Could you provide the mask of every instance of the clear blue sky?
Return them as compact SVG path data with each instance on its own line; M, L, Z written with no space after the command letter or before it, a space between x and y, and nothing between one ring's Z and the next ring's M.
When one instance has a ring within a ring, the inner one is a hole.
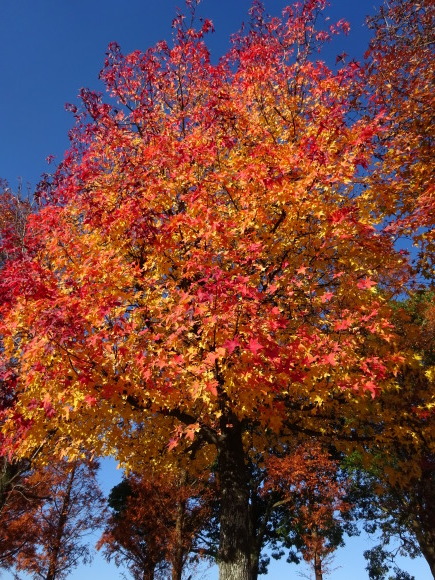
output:
M108 43L115 40L119 43L124 53L137 49L146 49L160 39L170 39L172 22L176 6L183 6L183 0L130 0L124 4L116 0L0 0L0 177L6 178L14 190L19 178L34 187L42 173L53 168L47 166L46 157L52 154L59 161L68 145L67 135L74 119L63 109L66 102L76 103L79 90L84 87L102 91L98 78ZM364 26L364 18L379 4L379 0L332 0L332 6L327 12L333 21L344 17L351 23L350 37L340 37L322 58L334 59L335 55L344 51L352 57L360 59L367 45L368 31ZM251 0L203 0L199 13L213 20L217 32L208 38L213 57L217 59L228 47L230 34L236 31L246 16ZM350 541L346 548L337 553L336 565L340 566L332 575L333 580L361 580L367 578L362 552L370 546L370 541L364 537ZM73 580L114 580L120 578L120 571L98 558L92 567L78 569L69 577ZM282 562L271 566L268 578L275 580L286 578L296 578L298 569ZM409 561L402 566L419 580L431 580L429 569L424 561ZM102 477L106 492L121 477L111 463L106 463ZM283 0L265 0L267 12L277 15L287 2ZM217 578L216 570L211 570L204 577L212 580Z
M72 123L72 116L63 109L66 102L76 102L81 87L102 90L98 77L108 43L116 40L124 52L147 48L160 39L170 38L172 20L177 5L182 6L184 0L129 0L125 5L116 0L0 0L0 84L0 177L6 178L14 188L19 177L33 185L37 183L40 175L48 169L45 160L48 155L55 155L59 161L68 145L67 133ZM246 16L251 0L203 0L199 13L212 19L217 33L208 36L213 55L216 59L227 49L230 34L236 31ZM364 17L371 9L374 0L361 0L353 2L335 0L329 12L334 19L345 17L352 24L352 32L349 38L341 38L334 54L344 51L360 57L364 49L367 30L363 28ZM268 12L277 14L287 2L283 0L266 0Z

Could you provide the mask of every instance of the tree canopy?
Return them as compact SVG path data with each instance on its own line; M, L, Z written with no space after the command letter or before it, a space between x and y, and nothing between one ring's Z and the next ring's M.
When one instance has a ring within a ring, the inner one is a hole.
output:
M269 18L258 1L251 6L249 26L233 37L230 51L213 65L204 39L213 26L207 19L197 28L181 13L175 20L173 44L161 42L147 51L124 55L118 45L111 43L101 75L108 97L83 89L80 108L69 106L76 118L69 149L54 175L44 181L38 193L40 209L28 216L26 234L4 265L0 284L2 383L13 395L13 403L2 411L3 450L25 457L49 440L51 452L73 460L85 448L95 453L113 455L128 469L165 471L175 464L195 473L214 468L220 495L220 579L253 580L258 572L251 554L250 467L292 444L318 439L346 450L391 436L374 413L381 397L402 388L399 372L415 353L401 347L393 321L394 304L412 275L406 255L395 248L391 203L380 204L369 174L388 120L382 107L367 107L365 71L355 62L330 68L314 54L330 36L348 27L343 21L320 30L315 20L325 1L309 0L285 9L281 17ZM394 160L401 143L393 138L388 143ZM193 16L196 2L187 2ZM388 421L394 409L385 409Z

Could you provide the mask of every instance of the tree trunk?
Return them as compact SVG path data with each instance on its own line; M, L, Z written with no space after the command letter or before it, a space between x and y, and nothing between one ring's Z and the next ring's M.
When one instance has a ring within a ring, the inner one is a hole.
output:
M251 554L250 571L250 580L256 580L258 579L258 575L259 559L256 554L254 555Z
M260 556L263 538L264 534L263 523L259 521L255 497L251 497L249 504L250 545L250 558L251 580L257 580L258 576Z
M68 515L71 502L71 494L77 468L77 464L74 464L71 470L62 504L62 508L59 519L56 526L56 531L53 543L52 549L49 555L49 566L45 580L55 580L57 576L59 560L65 528L68 520Z
M219 574L219 580L254 580L253 572L250 559L252 534L250 529L249 514L249 476L245 461L240 424L235 417L225 422L226 427L221 436L218 451L218 473L221 499L220 518Z
M155 568L155 564L152 563L145 567L142 572L142 580L154 580Z
M412 529L415 535L420 549L430 568L433 577L435 580L435 477L433 468L428 460L429 467L423 471L420 478L413 491L412 500L408 506L408 510Z
M417 542L418 541L420 549L430 568L433 577L435 580L435 530L426 530L422 533L421 528L416 531Z
M315 526L311 533L311 536L313 540L314 548L314 552L312 561L315 575L315 580L323 580L322 560L320 556L319 549L322 544L321 539L319 542L319 537L318 533L317 526Z
M323 580L322 563L321 559L316 551L314 555L314 564L315 580Z
M186 503L183 499L178 501L177 510L174 551L172 565L172 572L171 576L172 580L181 580L182 578L184 554L183 543L184 521L186 510ZM184 478L181 485L185 485L186 476Z

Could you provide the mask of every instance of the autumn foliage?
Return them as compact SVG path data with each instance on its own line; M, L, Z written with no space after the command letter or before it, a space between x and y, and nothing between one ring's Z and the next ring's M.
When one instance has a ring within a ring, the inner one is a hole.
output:
M124 55L118 45L111 43L101 75L108 97L83 89L80 107L70 106L76 118L69 150L53 177L45 180L38 194L41 209L29 216L22 250L4 264L1 286L2 381L10 380L9 368L14 364L14 404L4 412L3 447L25 457L50 436L52 451L71 459L84 446L98 454L114 455L125 466L140 470L146 462L156 471L181 463L193 476L214 466L220 497L220 565L222 578L251 579L250 466L259 456L265 461L278 442L318 437L346 447L379 436L371 414L376 397L397 387L398 370L408 355L397 351L390 299L399 295L410 274L406 257L394 248L394 232L379 226L391 217L391 202L379 204L367 175L381 136L385 134L385 111L374 105L374 114L358 114L366 96L364 72L355 61L333 70L312 56L331 35L348 28L342 21L321 31L314 26L324 1L311 0L285 9L281 18L267 18L260 3L254 1L248 27L233 37L231 50L213 65L204 38L213 26L207 19L195 30L181 14L175 19L173 45L161 42L147 51ZM395 173L396 156L387 170ZM421 190L421 204L429 193ZM407 217L417 215L413 205Z
M419 249L418 260L419 271L433 282L435 261L434 254L435 249L434 230L435 203L433 154L434 140L434 117L435 101L433 87L435 54L434 45L435 5L432 0L413 2L409 0L393 0L380 7L377 14L368 20L374 34L368 53L369 63L368 87L374 92L376 108L386 110L386 132L381 139L378 151L380 159L372 176L373 192L379 204L389 215L391 222L391 230L397 234L411 236Z
M72 463L64 461L59 461L54 465L36 468L21 477L11 490L5 503L0 512L0 565L7 568L12 568L17 572L25 572L35 578L42 578L52 580L65 578L78 564L90 562L92 554L88 543L84 538L101 525L103 518L103 498L96 480L97 463L88 461L76 461Z
M289 513L289 528L297 531L302 542L300 548L304 559L312 565L317 579L327 572L326 560L337 548L341 540L339 529L343 518L352 507L346 499L349 483L346 478L339 475L339 463L331 458L318 443L308 442L285 455L270 457L267 463L267 476L262 490L263 494L278 493L281 497L276 506L283 506Z
M158 414L152 428L155 443L188 442L198 437L209 440L234 418L238 424L254 417L265 427L279 429L287 417L286 404L302 400L320 406L336 394L376 394L389 375L390 354L380 359L370 348L369 336L380 338L376 351L392 337L386 298L400 288L403 277L400 255L395 253L390 238L376 230L371 220L372 202L359 192L358 174L369 162L379 120L349 118L355 96L361 92L359 68L353 64L332 73L323 63L304 59L305 40L320 3L308 3L296 21L290 7L280 19L265 20L258 6L253 10L250 32L236 38L228 56L212 66L202 37L208 26L196 34L177 20L174 47L162 43L145 53L122 55L118 46L112 45L101 76L118 104L109 106L95 93L84 92L73 143L47 195L49 203L29 219L27 267L18 274L16 262L5 265L2 292L6 300L1 321L6 355L20 358L20 409L33 421L35 434L49 424L65 434L65 441L83 433L84 417L98 422L98 442L89 429L89 444L109 449L122 446L123 437L112 421L113 404L126 423Z
M105 531L98 544L98 548L104 548L105 557L109 560L114 559L117 564L125 563L134 577L139 580L152 579L163 573L170 573L173 580L181 580L182 574L189 564L194 554L201 553L204 549L199 540L199 535L209 523L213 498L212 489L205 486L205 482L195 481L188 477L188 473L181 471L160 476L131 475L113 488L109 497L109 502L112 512L107 521Z
M376 563L380 558L383 553L387 562L392 559L388 557L399 545L402 554L423 555L435 576L435 537L434 533L435 507L435 395L433 387L435 375L435 356L433 291L416 291L411 298L397 304L394 320L403 352L411 351L414 355L402 366L398 379L400 387L397 391L388 393L379 401L379 405L384 405L384 432L380 444L369 446L372 457L368 471L363 480L363 512L367 518L367 529L380 531L381 544L370 552ZM364 495L368 488L370 492L367 499Z

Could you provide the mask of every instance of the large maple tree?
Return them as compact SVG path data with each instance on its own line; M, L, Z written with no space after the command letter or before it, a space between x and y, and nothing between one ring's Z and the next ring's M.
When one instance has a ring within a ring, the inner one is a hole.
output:
M343 22L321 31L313 26L324 1L311 0L285 9L281 18L267 18L258 2L251 9L249 27L234 37L229 53L213 65L203 37L213 26L205 19L197 30L181 15L174 20L174 42L125 55L111 43L101 76L113 100L82 90L82 107L70 106L78 120L71 134L71 147L54 176L46 180L40 192L41 209L29 218L24 252L5 263L1 285L2 358L17 365L14 411L4 413L3 441L11 441L17 415L26 426L25 436L16 445L18 453L26 455L50 435L60 454L70 457L85 446L97 453L115 455L124 465L138 469L180 462L193 472L215 464L220 494L220 578L252 579L250 556L249 463L266 454L277 438L329 437L351 443L370 434L371 425L356 421L372 398L392 384L401 357L395 352L388 300L400 290L407 276L405 257L394 250L392 236L376 227L381 217L372 196L364 194L364 173L370 163L381 119L358 116L355 111L363 91L361 71L355 61L334 71L312 56L328 36L347 26Z

